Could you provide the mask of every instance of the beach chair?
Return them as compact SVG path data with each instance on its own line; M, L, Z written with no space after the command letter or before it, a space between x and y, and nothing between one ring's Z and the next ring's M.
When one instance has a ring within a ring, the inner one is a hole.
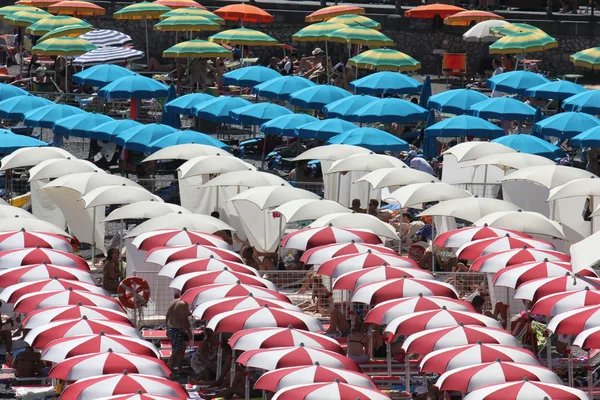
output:
M466 53L444 53L442 61L442 72L446 79L446 84L449 88L449 77L461 77L461 87L464 83L464 79L466 75L467 71L466 64Z

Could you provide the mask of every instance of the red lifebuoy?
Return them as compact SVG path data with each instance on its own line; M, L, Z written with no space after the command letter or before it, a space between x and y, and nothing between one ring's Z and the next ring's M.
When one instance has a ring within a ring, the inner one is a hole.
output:
M145 305L150 300L150 290L148 282L139 277L134 276L124 279L119 285L117 291L119 301L123 307L131 309L138 309Z

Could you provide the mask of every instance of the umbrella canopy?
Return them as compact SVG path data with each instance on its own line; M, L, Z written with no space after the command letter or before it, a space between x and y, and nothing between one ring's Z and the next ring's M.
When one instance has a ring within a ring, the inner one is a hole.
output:
M297 366L307 366L314 365L318 362L320 366L345 369L350 371L361 372L360 368L354 361L347 357L338 353L326 350L312 348L302 345L295 347L284 347L264 349L249 350L244 352L238 357L237 362L245 366L269 371L282 368Z
M56 104L52 103L52 104L33 109L31 111L24 113L24 122L25 126L47 128L52 129L55 122L63 118L79 114L87 114L86 112L76 107L63 104Z
M73 267L82 269L89 272L89 266L86 261L76 255L63 251L46 248L25 248L23 249L8 250L0 252L0 269L10 268L28 265L40 264L45 262L49 264Z
M396 299L389 300L381 303L368 312L364 319L366 323L381 325L386 325L396 318L407 315L424 311L445 309L448 310L455 310L467 312L476 312L471 304L465 301L452 299L440 296L424 296L420 294L419 296Z
M292 40L299 42L320 41L328 41L328 35L337 30L347 27L347 25L341 23L327 22L320 22L308 26L298 31L292 36Z
M128 98L134 98L138 99L145 98L153 98L166 97L168 90L167 86L153 79L139 75L133 75L120 78L112 82L104 87L98 92L99 96L107 99Z
M146 152L152 153L164 148L166 148L174 145L195 143L200 144L213 146L225 150L229 149L229 146L222 142L206 134L190 130L184 130L171 133L150 143L147 147Z
M530 262L507 267L497 272L494 277L494 284L498 286L510 287L515 289L522 284L536 279L540 279L549 277L560 276L573 272L570 263L564 262L553 262L544 261L540 262ZM585 269L577 272L582 276L597 277L596 273L590 269Z
M311 160L315 159L319 160L336 161L341 160L350 156L358 154L367 154L372 153L368 150L357 146L343 145L328 145L324 146L320 146L310 149L293 159L293 161L306 160ZM323 120L326 121L341 121L339 120Z
M526 134L513 134L500 137L491 141L493 142L502 144L521 153L530 154L546 157L553 160L564 152L559 147L547 141L532 135Z
M191 15L186 15L182 16L174 16L166 18L154 25L153 29L157 31L166 32L187 32L191 31L195 32L210 31L218 31L222 27L216 22L203 16Z
M17 215L6 218L0 218L0 232L11 231L19 231L23 230L30 231L37 231L55 234L70 238L71 236L65 231L53 224L39 219L33 219L29 217L24 218ZM8 138L13 133L5 135Z
M232 227L216 218L205 215L193 214L178 212L171 213L149 219L130 231L128 237L134 237L144 232L159 229L182 229L197 230L209 233L214 233L223 230L234 230Z
M531 238L531 236L516 231L499 228L493 228L486 226L481 227L467 227L445 232L438 235L435 240L434 244L441 247L445 247L458 248L476 241L493 238L500 238L510 236L517 238ZM427 214L431 216L436 214ZM461 198L460 201L464 201Z
M149 251L157 247L177 246L198 244L228 249L230 246L223 239L215 235L202 232L184 229L163 229L144 233L137 235L131 244L140 250Z
M342 133L348 130L354 129L358 126L354 124L337 118L333 118L329 119L325 119L305 124L296 128L296 136L303 139L314 139L327 140L332 137ZM355 149L361 149L359 151L363 151L367 152L369 150L354 146L344 146L350 150Z
M549 242L536 239L520 237L511 237L508 233L503 237L495 237L477 240L465 244L457 250L457 256L463 259L471 260L475 260L480 257L506 250L513 249L534 248L550 250L554 250L556 248Z
M2 83L1 85L0 83L0 101L3 101L13 97L20 96L28 95L29 93L26 91L22 89L12 85Z
M506 97L495 97L475 104L470 107L470 112L471 114L481 118L504 120L516 120L520 121L525 120L533 120L536 113L536 109L527 104L515 99Z
M532 25L525 23L509 23L500 26L492 27L490 32L504 36L510 35L515 33L532 32L543 32L542 30Z
M600 106L598 102L600 101L600 90L589 90L573 96L566 99L562 104L565 111L578 111L587 113L592 115L596 115L600 114Z
M488 99L487 96L477 91L466 89L456 89L437 94L430 97L427 103L428 107L442 112L459 115L467 113L472 105Z
M92 50L96 49L96 46L91 43L79 38L63 37L54 38L48 39L38 44L32 48L32 53L35 54L49 56L75 56L80 55Z
M84 113L82 114L78 114L57 120L54 124L54 132L67 136L82 137L89 137L89 129L97 126L103 123L114 121L114 119L103 114L91 113Z
M430 174L413 169L407 166L403 166L401 167L383 168L372 171L357 180L356 182L367 182L371 185L373 189L379 189L384 187L403 186L418 183L424 183L438 180Z
M178 130L169 126L160 124L153 123L153 124L135 126L127 130L122 132L115 137L114 138L115 143L127 149L141 152L145 152L150 145L158 140L163 138L170 134L178 132Z
M266 305L259 308L228 311L217 315L208 322L207 327L216 332L223 332L234 333L243 330L270 327L291 327L300 330L315 332L323 331L323 327L318 319L302 312L275 308L271 309Z
M563 384L555 384L539 382L533 382L526 378L521 381L515 382L509 382L493 385L475 390L465 397L466 400L489 400L499 398L510 400L516 400L525 396L539 396L550 399L552 398L570 400L584 400L588 399L588 395L584 392L578 389L568 387Z
M504 130L500 127L485 120L480 118L467 115L461 115L456 117L443 120L425 129L425 135L433 137L449 137L470 136L484 138L497 138L505 135Z
M3 19L7 22L16 27L27 27L36 22L42 19L53 16L49 13L40 9L33 8L29 9L6 14Z
M595 47L580 51L570 56L570 61L577 66L579 66L595 70L596 69L600 68L600 47Z
M92 43L98 47L115 46L126 46L133 45L133 39L128 35L118 31L106 29L96 29L80 35L80 38Z
M550 83L550 81L538 74L527 71L511 71L494 76L486 81L486 85L494 90L509 93L524 95L527 90L544 84Z
M38 180L56 178L65 175L65 172L71 173L92 172L98 172L103 170L87 160L73 159L48 159L38 164L30 169L30 176L29 180L30 182Z
M289 201L301 199L320 199L317 195L311 192L290 186L268 186L266 187L257 187L246 190L230 198L229 201L235 202L240 201L246 201L252 203L262 210L274 208Z
M82 16L100 16L105 15L106 12L105 9L93 3L85 1L77 0L67 0L65 1L61 1L53 4L48 7L48 11L55 14L65 15Z
M11 131L0 129L0 153L5 155L11 153L16 150L23 148L34 147L43 147L48 145L47 143L37 139L31 137L15 134Z
M279 347L294 347L302 344L307 347L332 351L341 354L346 354L337 341L325 335L297 329L290 327L271 327L248 329L234 333L230 339L229 343L233 350L240 351Z
M268 102L261 103L256 103L231 110L229 115L240 124L245 125L261 125L272 120L272 119L286 115L293 115L292 111L282 106Z
M14 206L8 204L0 203L0 218L9 218L14 217L25 218L38 219L34 215L24 209Z
M233 157L229 152L217 148L213 146L209 146L198 144L182 144L180 145L175 145L165 149L160 150L145 159L144 162L159 160L172 160L176 159L185 160L189 160L193 158L201 156L218 155L226 157Z
M89 319L95 319L115 321L126 323L130 322L129 317L124 313L110 309L92 306L74 305L63 306L41 309L28 313L22 323L25 328L30 329L60 320L79 319L85 316Z
M92 86L102 87L120 78L128 76L136 75L136 73L123 67L109 64L101 64L83 70L73 75L73 81L77 83Z
M536 261L566 262L570 262L570 256L557 251L530 248L528 249L518 249L508 250L497 253L484 256L477 259L471 266L471 270L478 272L495 273L506 267L513 265Z
M508 24L509 23L503 20L493 19L478 23L463 34L463 40L467 42L482 42L487 43L494 42L500 38L501 36L490 31L493 28Z
M166 276L172 278L174 278L180 275L194 272L211 271L220 271L227 270L252 275L258 276L257 271L253 268L237 262L208 257L209 258L193 259L183 259L167 263L159 272L158 276Z
M90 138L98 140L112 141L122 132L126 131L131 128L138 127L142 125L141 123L131 120L113 120L96 126L91 128L88 133Z
M85 53L73 60L74 64L86 67L105 64L121 64L140 59L144 57L144 53L145 52L129 48L106 46ZM126 75L124 77L137 75L137 73Z
M193 316L198 319L208 321L224 312L246 309L256 309L266 306L273 309L284 309L292 311L302 311L297 306L280 300L256 297L251 294L247 296L236 296L212 300L198 305L193 312ZM260 336L259 340L263 340L260 347L264 348L269 347L279 347L270 345L280 343L279 341L269 340L261 334L260 335L256 332L273 332L275 336L279 335L275 332L283 332L284 328L258 328L252 332ZM244 348L243 343L255 343L254 336L248 331L244 331L243 335L248 334L252 336L247 341L243 340L239 345L245 350L250 348ZM340 347L337 342L329 342L333 345L329 350L336 351ZM302 335L317 335L302 331ZM239 331L236 335L241 335L243 333ZM296 331L289 329L293 332L297 332Z
M381 24L369 18L362 15L350 14L342 14L344 15L339 15L328 20L329 22L334 23L340 23L349 26L358 26L365 27L377 30L381 30Z
M303 229L289 234L281 241L281 246L285 248L290 248L303 250L334 243L347 243L352 242L374 244L381 244L381 239L376 235L370 231L339 228L331 226L320 227Z
M588 114L579 112L563 112L537 122L532 128L532 132L539 134L541 136L551 136L563 139L571 138L583 132L596 127L600 126L600 120Z
M333 102L324 106L323 111L329 118L335 118L348 119L350 115L353 111L366 105L372 102L377 100L377 98L372 96L366 95L355 95L346 97Z
M60 290L67 290L70 288L73 290L84 291L106 296L106 291L93 283L89 283L52 277L53 278L36 281L24 282L6 287L0 295L0 300L12 304L28 293L53 291Z
M560 314L577 309L580 309L589 306L600 305L600 290L595 290L583 289L585 290L580 290L556 293L542 297L535 302L532 310L537 314L551 317Z
M243 272L229 271L226 267L222 270L210 271L204 271L185 273L180 274L173 279L169 286L182 292L195 287L203 286L208 284L229 283L240 283L276 290L275 286L271 281L258 277L253 274L249 274L245 271Z
M589 129L578 134L572 138L570 142L575 146L584 147L596 147L600 141L600 127L596 127Z
M478 23L483 21L492 20L502 20L505 18L490 12L485 11L473 10L469 10L467 11L462 11L455 14L449 16L444 19L444 23L448 25L455 26L469 26L472 22Z
M26 29L26 33L31 34L37 36L41 36L50 32L60 27L70 25L81 25L91 27L90 24L80 19L70 16L58 15L56 16L50 16L40 20L30 25ZM85 43L92 44L86 41L82 41ZM91 47L88 51L93 49ZM77 53L72 55L78 55Z
M312 220L317 219L330 213L338 213L343 212L350 213L349 209L342 206L339 203L329 200L320 199L303 199L293 200L283 204L274 209L273 212L276 212L283 216L288 224L289 223L304 220Z
M562 80L558 81L555 81L542 84L529 88L524 92L528 96L545 99L552 99L563 100L580 93L586 92L588 90L582 86L567 80Z
M155 0L154 3L166 6L173 9L186 8L194 8L205 9L205 7L193 0Z
M305 251L300 260L307 265L320 265L332 258L347 255L363 253L370 251L379 254L398 255L391 249L383 246L357 242L351 242L349 243L345 243L333 244L315 247Z
M557 41L552 37L541 31L537 31L535 32L519 32L510 34L501 38L490 46L489 50L491 54L521 54L547 50L559 47Z
M70 153L63 149L55 147L45 147L47 148L35 149L21 149L8 156L6 156L0 161L1 165L0 169L4 170L27 166L28 168L50 159L63 159L76 158ZM0 92L2 88L0 84Z
M260 131L266 134L272 135L293 137L296 136L296 131L298 127L313 122L319 121L318 119L307 114L292 114L294 115L285 114L262 124L260 127Z
M211 100L205 101L194 106L192 110L193 114L202 119L220 123L233 123L235 122L230 115L231 110L247 106L253 104L248 101L238 97L222 96Z
M217 9L213 12L225 20L254 23L270 23L274 21L274 17L267 12L255 6L247 4L232 4Z
M437 4L430 4L413 8L405 12L405 17L416 18L423 18L430 19L438 16L443 19L455 14L466 11L465 9L457 6L435 3Z
M333 6L325 7L318 10L312 13L305 17L305 22L312 22L323 21L328 20L336 16L348 14L360 15L365 13L365 9L361 7L352 5L335 5Z
M72 252L72 248L70 242L64 237L57 234L35 231L28 231L24 230L0 232L0 251L15 249L32 248L42 248L53 249L65 252Z
M550 189L549 199L552 200L586 194L586 189L590 189L594 186L594 182L590 182L590 188L584 188L582 192L578 193L576 185L572 185L573 182L586 183L588 179L594 179L595 175L590 174L590 172L576 168L556 165L557 166L536 166L524 168L514 172L514 177L512 173L501 180L504 181L526 181L535 183Z
M415 71L421 68L421 63L408 55L393 49L374 49L372 50L368 50L349 59L349 64L358 68L380 71L387 71L385 70L400 72L411 71Z
M413 273L420 276L414 276L414 277L427 279L428 272L420 270L416 262L409 258L397 255L398 254L377 253L369 249L364 252L336 256L328 260L321 263L317 269L317 273L338 279L341 276L351 272L358 272L381 266L402 268L409 274ZM306 260L310 261L315 257L310 257Z
M364 127L362 128L356 128L332 137L328 139L327 144L346 144L360 146L375 152L394 151L394 152L408 150L408 143L405 141L389 133L375 128Z
M290 94L288 100L290 104L304 108L317 110L321 111L326 105L343 98L351 96L351 93L341 88L330 85L316 85L299 90Z
M107 205L128 204L134 203L138 201L163 201L159 197L154 195L144 188L123 185L121 186L105 186L94 189L81 197L85 208L88 208Z
M185 7L187 8L182 8L174 9L161 15L160 18L163 19L168 18L174 16L197 15L210 19L220 24L224 24L225 20L213 13L205 9L201 8L189 7Z
M185 246L166 246L156 247L149 251L146 256L146 261L158 264L163 266L172 261L193 258L205 258L212 257L224 260L236 262L241 262L242 260L238 254L232 251L211 246L207 246L196 244Z
M507 201L487 198L475 197L442 201L423 211L419 216L445 216L457 218L471 222L474 222L487 215L493 212L500 211L516 211L520 208L514 204ZM459 234L462 238L455 237L451 247L458 247L463 244L467 241L481 239L487 237L494 237L489 235L500 236L508 232L505 230L494 228L490 230L486 227L478 227L476 228L467 228L468 236L463 236ZM512 231L510 235L525 236L521 232ZM443 235L456 233L456 231L452 231L441 234ZM449 244L448 238L444 238L443 243ZM459 246L454 245L461 243ZM440 244L444 247L448 246ZM465 239L465 242L460 241Z
M555 162L547 158L531 154L513 152L509 153L492 154L478 158L472 161L468 161L462 164L466 167L468 166L489 165L493 165L504 170L506 172L511 169L516 169L516 170L532 166L554 166ZM501 145L505 148L509 148L508 147Z
M556 277L543 278L526 282L517 288L514 295L514 299L523 299L532 301L536 301L542 297L555 293L582 290L593 290L599 288L600 282L600 278L584 277L577 274L566 273L564 275ZM580 332L580 330L572 334Z
M523 211L519 210L517 211L500 211L492 213L475 222L474 225L479 226L485 225L495 227L510 229L531 234L552 236L564 239L564 234L561 226L556 222L549 219L543 215L535 212Z
M130 393L128 394L120 395L105 397L103 397L97 400L176 400L176 397L151 394Z
M197 306L206 302L219 299L242 296L246 297L250 295L257 297L282 301L292 303L285 294L280 292L258 287L251 285L245 285L240 282L235 284L212 284L194 288L187 291L182 295L181 299L189 304Z
M373 102L357 110L349 116L354 122L369 123L381 122L383 123L390 122L405 123L417 121L424 121L427 119L429 112L418 105L408 101L397 98L385 98Z
M352 295L351 301L365 304L376 305L385 301L405 297L412 297L421 295L426 296L443 296L456 299L458 296L453 286L447 283L432 280L409 278L397 278L379 282L368 283L357 288Z
M350 87L356 94L369 94L381 96L383 95L406 94L415 94L420 92L423 86L422 83L408 76L395 72L383 71L368 75L363 78L350 82Z
M204 93L192 93L185 95L181 96L165 104L164 110L168 112L186 115L193 115L193 109L194 105L199 104L205 101L211 100L215 98L214 96Z
M197 39L195 40L191 40L179 43L169 48L163 52L163 57L172 58L206 58L227 57L231 56L231 51L217 44L202 40Z
M262 82L254 86L254 92L258 94L259 96L271 99L280 100L287 100L290 94L299 90L315 86L315 83L305 78L297 76L277 76Z
M392 201L397 203L404 207L409 207L428 202L437 201L441 201L473 197L470 193L455 186L440 182L431 181L427 183L418 183L405 186L398 189L391 193L385 201Z
M201 156L192 158L180 166L178 170L181 175L181 179L188 178L194 176L210 174L220 174L238 171L253 171L256 169L250 164L245 162L238 158L232 157L221 158L220 154L210 156Z
M407 278L430 279L434 279L434 277L430 272L416 268L394 267L385 264L381 266L362 269L345 273L341 275L336 279L332 288L334 290L355 290L360 286L370 283L384 281L390 279Z
M76 281L80 281L86 283L95 284L96 282L89 272L79 269L71 267L56 266L49 264L43 263L0 270L1 286L3 288L22 283L31 282L42 280L48 280L54 277L67 280Z
M352 171L373 171L381 168L394 167L402 167L406 165L400 160L391 156L374 154L373 152L366 154L354 154L334 162L331 167L326 173L328 174ZM362 148L357 146L349 146L347 147Z
M28 5L20 4L13 4L15 5L11 5L5 6L0 8L0 18L2 19L6 16L13 13L21 11L35 11L36 7Z
M171 8L156 2L152 2L142 1L142 2L129 5L115 12L112 16L116 19L127 20L156 19L165 13L171 11Z
M593 328L587 329L577 335L573 342L574 345L583 348L581 349L586 349L597 348L600 338L600 327L595 327Z
M294 400L298 399L307 400L325 400L333 398L347 399L385 400L390 400L389 396L377 390L362 387L339 382L331 382L327 383L317 383L288 387L277 392L272 400Z
M237 28L239 29L234 29L222 31L208 38L212 42L220 44L240 45L253 46L277 46L278 44L277 40L262 32L246 28Z

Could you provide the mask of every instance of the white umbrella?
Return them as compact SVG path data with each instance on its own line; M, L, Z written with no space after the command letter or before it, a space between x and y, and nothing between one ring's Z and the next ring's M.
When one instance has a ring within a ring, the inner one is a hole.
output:
M251 188L238 194L228 200L232 202L245 201L252 203L262 210L279 206L294 200L318 200L319 196L306 190L288 186L280 185L282 186L266 186Z
M232 155L226 151L212 146L197 144L181 144L177 145L171 146L159 150L143 160L145 162L161 160L173 160L177 159L182 160L189 160L195 157L214 155L218 155L232 157Z
M560 224L549 219L540 213L527 211L500 211L489 214L473 223L477 226L482 226L486 225L492 227L498 227L536 235L546 235L555 237L565 239L563 229Z
M571 262L573 272L577 272L583 269L590 268L596 266L600 260L600 252L597 251L600 247L600 232L596 232L590 236L570 246Z
M384 222L372 215L360 213L337 213L335 214L330 214L319 218L309 225L309 228L323 227L330 226L341 228L359 229L368 230L379 236L392 239L398 239L398 238L395 228L389 224Z
M509 22L502 20L489 20L478 23L466 32L463 35L463 40L467 42L484 42L489 43L494 42L500 38L501 36L493 33L489 30L492 28L507 24Z
M217 187L230 186L247 187L270 186L289 185L289 183L276 175L264 172L254 171L236 171L222 174L207 182L201 187Z
M118 186L103 186L92 190L80 198L85 203L85 208L89 208L106 205L127 204L135 203L139 201L149 201L164 202L161 198L155 195L154 195L144 188L138 187L120 185Z
M425 172L410 168L407 165L402 167L384 168L375 170L367 174L356 180L356 182L360 182L364 181L369 183L374 190L386 187L410 185L416 183L424 183L439 180L430 174Z
M300 199L298 200L293 200L283 204L273 210L273 211L281 214L285 219L287 223L306 220L314 220L327 215L335 213L343 213L350 214L352 211L335 201L322 199Z
M2 158L0 170L5 170L36 165L43 161L54 158L60 158L64 159L69 158L76 158L67 151L57 147L38 147L34 148L25 148L19 149L8 155Z
M29 182L45 179L53 179L67 174L87 172L97 172L102 170L87 160L74 159L72 158L54 158L52 159L44 160L30 169L29 176Z
M143 187L131 180L120 176L108 174L101 172L88 172L86 173L76 173L62 176L45 185L43 189L47 191L56 188L64 188L73 190L77 192L82 196L94 189L104 186L123 185L128 186Z
M184 214L179 212L164 215L159 217L152 218L135 227L126 237L134 237L142 233L160 229L185 229L209 233L213 233L224 230L236 231L232 227L216 218L207 215L191 214Z
M550 189L563 185L574 180L579 180L585 178L593 178L595 175L583 169L565 166L555 165L543 165L539 166L533 166L520 169L511 173L502 179L502 181L524 181L536 183ZM600 186L600 179L599 181L599 188Z
M459 162L474 160L487 155L493 154L512 153L516 153L516 151L509 147L499 143L475 141L471 141L458 144L459 145L454 146L442 153L444 155L453 155L457 160Z
M6 204L0 204L0 218L5 218L16 217L25 218L38 219L37 217L25 210L21 208L13 206Z
M155 201L152 200L148 201L142 201L131 204L123 205L109 214L103 221L106 222L127 219L150 219L172 213L191 214L191 212L184 208L178 205L169 203L165 203L161 201Z
M475 197L442 201L436 204L419 214L419 216L439 216L452 217L472 222L474 222L491 213L499 211L518 211L519 207L511 202L496 199Z
M67 232L48 222L42 220L30 218L26 218L15 216L16 217L4 218L0 218L0 232L11 231L18 231L22 230L29 231L34 231L57 234L69 238L71 237Z
M308 150L293 159L293 161L310 160L320 160L335 161L343 159L356 154L367 154L372 153L371 151L362 147L342 144L330 144L332 145L320 146Z
M334 162L331 167L325 174L342 173L352 171L373 171L378 169L394 167L399 168L407 165L397 158L391 156L375 154L376 153L370 153L366 154L356 154Z
M427 183L420 183L408 185L398 189L391 193L384 201L398 204L403 207L409 207L418 205L424 203L438 201L442 201L472 197L472 194L467 191L446 183L432 181Z
M582 179L574 179L563 184L555 187L550 190L549 196L547 201L552 201L566 198L594 196L600 196L600 179L592 177ZM595 216L596 210L591 216ZM582 172L586 170L578 170ZM590 175L589 171L587 175Z
M215 174L220 174L238 171L253 171L257 169L250 164L238 158L229 156L222 156L218 154L216 155L208 155L195 157L187 161L178 168L181 179L187 178L200 175Z
M520 169L533 166L543 166L541 165L552 166L556 164L551 160L545 157L524 153L518 153L513 153L489 154L471 161L461 162L461 167L487 166L492 165L496 166L504 170L515 169L519 170Z

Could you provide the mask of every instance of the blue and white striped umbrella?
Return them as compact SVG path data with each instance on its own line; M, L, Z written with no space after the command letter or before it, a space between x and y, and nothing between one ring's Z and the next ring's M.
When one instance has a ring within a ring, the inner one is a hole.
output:
M84 34L80 35L80 38L88 41L99 47L116 46L116 47L133 45L133 41L130 36L118 31L105 29L97 29Z
M73 64L86 67L103 64L118 64L128 62L134 60L143 58L145 52L137 50L118 47L103 47L88 52L76 58L73 62Z

